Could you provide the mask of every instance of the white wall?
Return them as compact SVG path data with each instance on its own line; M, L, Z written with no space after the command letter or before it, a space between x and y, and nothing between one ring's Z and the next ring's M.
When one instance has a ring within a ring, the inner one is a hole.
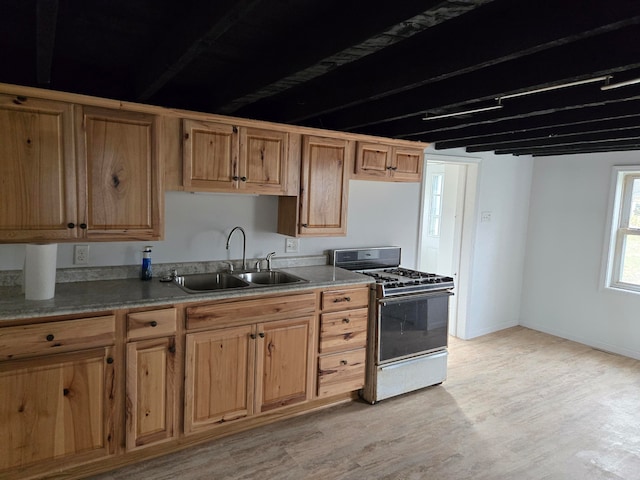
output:
M640 151L610 153L536 158L534 163L528 240L522 301L521 324L536 329L606 350L640 359L640 295L606 290L600 285L602 258L604 252L605 232L612 165L640 164Z
M124 242L90 243L90 266L133 265L140 263L142 247L148 244L153 246L152 260L157 263L239 259L242 254L240 233L234 233L229 251L225 250L226 237L235 225L243 226L247 234L247 258L262 257L274 250L279 256L320 254L335 248L383 245L398 245L403 247L403 263L410 266L415 263L415 245L418 233L417 208L419 201L419 184L399 184L379 182L350 181L348 237L304 238L300 240L299 254L284 254L285 236L276 234L277 212L277 197L244 195L194 194L179 192L168 192L165 197L166 209L165 241L155 242ZM25 245L0 245L0 270L15 270L23 268ZM57 266L61 268L73 266L72 260L73 244L59 244Z
M489 152L468 154L462 149L428 151L426 152L455 157L469 157L471 161L480 158L477 191L475 203L475 228L473 232L465 232L473 235L470 279L468 281L467 304L460 308L467 313L466 323L461 335L465 340L519 324L520 308L529 205L529 200L533 159L527 156L495 155ZM491 212L491 222L480 222L481 212Z

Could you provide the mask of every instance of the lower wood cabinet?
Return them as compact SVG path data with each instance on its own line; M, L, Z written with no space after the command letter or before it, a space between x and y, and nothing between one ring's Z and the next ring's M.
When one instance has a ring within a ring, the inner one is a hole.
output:
M115 390L114 360L111 346L74 353L42 356L34 359L18 360L0 363L0 439L0 478L6 479L27 477L29 473L62 468L109 456L115 452L116 439L113 413L116 399L113 394Z
M185 434L255 414L309 400L312 392L310 343L312 339L314 316L246 325L190 334L186 335L185 396Z
M127 314L127 336L129 340L126 347L126 450L132 450L151 445L174 438L178 435L178 397L180 380L178 376L179 371L177 358L179 353L176 339L177 311L175 307Z

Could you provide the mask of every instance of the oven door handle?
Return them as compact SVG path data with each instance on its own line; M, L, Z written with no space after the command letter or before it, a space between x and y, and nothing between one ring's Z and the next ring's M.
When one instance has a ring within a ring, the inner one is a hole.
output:
M393 298L387 298L379 300L380 306L386 306L390 304L397 304L409 302L415 302L413 301L424 299L441 296L452 296L455 294L448 290L439 290L437 291L419 294L414 294Z

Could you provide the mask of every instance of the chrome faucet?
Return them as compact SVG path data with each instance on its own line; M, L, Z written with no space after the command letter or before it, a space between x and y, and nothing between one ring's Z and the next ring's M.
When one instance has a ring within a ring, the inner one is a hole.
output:
M243 228L239 226L237 226L232 229L227 238L226 247L227 250L229 250L229 244L232 234L237 230L241 231L243 236L243 244L242 263L242 267L245 272L247 270L246 257L246 236L245 232Z
M272 269L272 257L276 255L276 252L270 252L266 257L267 264L267 268L270 272Z

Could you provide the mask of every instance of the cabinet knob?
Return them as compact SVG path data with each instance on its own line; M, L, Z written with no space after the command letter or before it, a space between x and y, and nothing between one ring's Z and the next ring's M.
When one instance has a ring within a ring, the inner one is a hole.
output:
M252 333L251 335L250 333L250 338L252 339L256 339L256 335Z
M237 176L233 176L232 179L234 181L238 181L239 179L239 177Z
M242 182L246 182L247 181L247 177L246 176L242 176L241 178L240 176L240 179Z
M69 389L65 388L63 390L63 394L64 396L68 396L70 392Z
M112 357L108 357L106 360L107 364L112 364L114 363L114 359Z
M54 338L55 338L53 334L49 334L46 336L46 340L50 342L54 340Z
M344 366L348 364L347 360L341 360L340 363L340 365Z
M342 321L343 323L348 324L350 323L350 319L348 318L343 318Z
M176 351L176 349L175 345L171 345L168 350L170 353L174 354Z
M70 229L75 228L75 223L74 223L71 222L67 224L67 227Z
M396 171L398 167L390 167L392 171Z
M157 321L153 320L155 321L152 321L148 324L152 327L156 327L158 325Z
M238 128L237 126L233 126L232 130L234 134L235 133L238 133Z
M305 223L301 225L302 227L307 228L308 228L308 224L306 223Z
M86 223L82 223L79 225L81 229L85 229L87 228L87 224Z
M260 332L259 335L260 338L264 338L265 337L265 333L264 332Z

